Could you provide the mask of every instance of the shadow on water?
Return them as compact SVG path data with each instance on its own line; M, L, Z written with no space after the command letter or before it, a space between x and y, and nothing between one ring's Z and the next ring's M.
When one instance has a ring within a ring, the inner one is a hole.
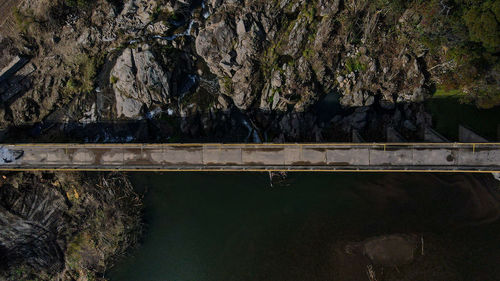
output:
M496 265L500 258L500 243L497 238L500 222L470 228L470 222L483 222L492 215L495 221L499 215L498 204L494 207L478 204L473 198L488 198L487 202L498 202L500 194L492 192L492 185L498 184L488 176L478 177L470 175L434 175L408 174L404 176L391 174L291 174L285 181L270 188L268 174L215 174L189 173L185 174L132 174L132 180L140 192L145 192L145 220L147 227L142 245L116 266L108 276L112 280L187 280L352 280L357 269L354 265L349 268L339 267L334 253L343 252L342 241L360 241L373 236L394 233L426 233L426 257L398 270L409 276L427 276L428 280L493 280L500 272ZM384 280L425 280L400 278ZM362 268L361 275L366 277Z
M500 105L491 109L479 109L474 105L460 103L458 98L449 97L451 98L434 98L427 101L426 106L428 112L432 114L433 118L434 128L440 133L452 141L458 140L458 125L464 125L472 129L480 135L491 141L494 141L500 138Z
M82 120L58 121L66 118L55 118L56 121L46 120L37 123L27 122L22 125L10 126L0 131L0 141L7 143L52 143L56 142L65 143L165 143L181 142L188 143L212 142L221 143L252 142L256 143L265 142L270 142L274 139L265 137L267 133L285 133L285 141L300 142L310 142L315 140L315 135L310 133L312 128L323 116L328 121L329 115L339 114L335 107L335 99L332 105L327 102L320 103L319 107L323 106L332 110L323 110L327 113L318 118L310 112L271 112L263 110L258 110L243 112L235 108L225 111L217 111L206 113L198 113L183 117L170 114L166 111L159 111L156 115L151 112L144 112L144 116L137 120ZM287 132L282 128L279 120L287 122ZM337 135L332 141L342 141Z
M342 107L339 100L340 100L341 95L335 92L331 92L326 95L319 101L314 105L313 110L318 118L320 122L329 122L335 116L346 112Z
M3 143L52 143L56 142L63 143L157 143L184 142L188 143L197 142L246 142L249 134L247 127L240 123L220 121L221 120L240 120L242 115L238 112L218 112L208 117L215 119L210 128L203 128L207 115L200 114L184 118L162 114L160 118L152 119L145 118L138 120L101 120L87 123L78 121L58 122L48 121L18 126L10 126L0 134ZM188 123L191 129L184 132L181 127Z

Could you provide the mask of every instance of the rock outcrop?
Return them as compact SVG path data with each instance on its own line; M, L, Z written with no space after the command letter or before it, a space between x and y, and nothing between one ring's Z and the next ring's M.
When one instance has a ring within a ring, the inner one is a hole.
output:
M253 106L268 110L277 110L286 111L291 108L296 111L304 111L322 95L333 90L340 92L343 96L340 102L347 107L372 106L376 101L375 96L380 96L381 106L387 108L393 108L395 103L412 102L422 102L427 92L425 76L417 57L403 45L398 45L380 23L382 15L370 12L367 3L354 7L349 4L341 6L338 0L307 1L289 0L264 2L256 1L246 1L244 5L239 1L213 1L209 5L213 14L201 29L196 41L196 51L207 63L211 71L218 76L223 93L231 97L238 108L246 110ZM353 39L351 18L358 18L365 13L365 20L360 25L360 41Z
M98 280L114 256L121 254L137 241L140 231L140 201L126 177L115 174L100 175L91 179L80 174L60 174L6 173L3 178L0 191L0 280L91 280Z
M116 102L116 112L118 117L135 118L140 117L141 109L145 106L149 109L155 107L160 107L168 102L170 94L170 74L164 70L155 60L154 56L147 45L134 49L126 48L117 61L111 72L111 80L115 94Z
M31 74L23 80L26 87L13 87L16 93L3 112L2 128L46 121L91 123L106 120L151 118L145 113L152 112L185 118L211 113L210 120L217 111L227 112L234 109L248 114L255 131L268 132L271 137L268 141L296 141L306 134L303 126L315 130L307 139L322 139L326 133L331 136L350 135L353 128L366 137L367 128L380 132L380 127L392 125L410 139L417 137L422 126L431 122L418 104L426 98L430 85L424 52L398 37L421 20L411 9L399 11L389 21L385 8L366 1L358 3L335 0L290 0L268 1L244 0L176 1L131 0L93 2L80 10L61 2L49 6L48 1L27 0L21 8L34 13L25 15L37 20L26 31L32 49L24 50L34 57L30 64ZM326 94L339 94L338 102L344 107L343 111L335 109L328 121L315 117L315 109ZM211 123L227 122L228 115L220 120L211 119ZM202 128L204 124L193 124L181 127ZM270 116L256 119L262 112ZM334 132L323 132L333 127Z

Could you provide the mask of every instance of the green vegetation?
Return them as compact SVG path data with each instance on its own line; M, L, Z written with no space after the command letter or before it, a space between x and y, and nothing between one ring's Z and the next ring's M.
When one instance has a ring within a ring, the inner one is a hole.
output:
M490 108L500 104L500 86L498 81L495 77L500 69L500 0L455 0L446 2L447 7L437 0L427 2L415 1L415 8L423 17L414 36L421 43L428 48L429 52L443 62L449 62L448 70L439 75L440 85L437 86L448 92L455 91L464 93L460 100L466 102L475 102L478 107Z
M347 73L356 72L360 72L365 71L367 67L365 64L361 63L358 57L354 58L348 58L346 62L346 67Z
M433 98L460 98L466 96L464 95L466 94L459 90L450 90L448 91L442 88L438 88L433 96Z
M273 104L274 98L276 94L282 94L282 88L274 88L270 90L272 91L271 95L268 96L267 101L269 105Z
M47 224L51 227L58 226L51 233L60 247L52 249L62 252L56 254L51 250L47 251L42 245L33 245L34 254L37 259L47 259L39 265L34 262L19 260L7 261L8 268L4 268L0 273L0 280L10 281L67 280L105 280L103 277L106 270L112 266L118 256L122 256L128 248L137 244L142 228L141 219L142 205L140 196L136 194L131 183L124 175L115 173L97 173L91 176L79 173L52 174L14 173L9 175L5 180L16 184L16 188L9 184L3 186L7 192L16 192L19 198L23 198L35 190L33 186L36 182L36 190L42 191L46 199L52 202L47 203L47 212L40 214L39 221L46 215L51 217L50 208L58 208L57 200L66 200L71 207L63 210L57 210L54 217L61 222ZM33 244L29 235L25 237L19 236L29 245ZM54 261L57 267L51 268L50 263L47 268L44 263ZM59 257L63 258L62 264L56 261ZM22 253L20 257L30 254Z
M151 21L155 22L158 21L162 21L169 25L168 22L170 20L176 21L179 20L179 15L173 12L169 12L165 11L161 8L158 6L153 12L150 17Z
M91 247L90 234L82 232L72 238L72 240L68 243L66 251L67 256L66 259L69 267L74 270L79 268L78 262L83 259L81 256L83 249Z
M439 81L437 87L448 93L461 93L460 98L462 102L475 103L478 107L489 108L500 105L500 84L498 76L500 72L500 0L409 0L376 0L372 1L364 0L356 3L356 9L351 5L346 6L348 11L338 15L337 20L350 35L349 42L353 44L359 44L364 32L360 27L359 21L367 10L369 14L380 13L379 24L383 24L389 35L393 37L395 43L408 46L416 53L428 50L430 62L429 66L443 65L444 66L431 74ZM346 64L346 71L362 71L364 66L355 59L350 59ZM411 11L403 15L409 9L416 13L414 17ZM376 44L376 42L366 42L365 44Z
M314 52L315 53L313 49L309 47L306 47L303 52L302 55L304 57L308 59L314 56Z
M40 273L34 274L33 270L29 267L26 265L19 265L21 266L14 267L10 269L8 275L7 279L3 279L1 280L12 281L17 281L21 280L32 281L37 281L48 280L49 277L42 273Z
M68 7L81 9L89 7L91 3L95 2L91 0L65 0L65 3Z
M227 93L232 93L233 89L232 82L231 78L227 76L226 76L222 78L220 82L222 85L224 89Z
M124 177L112 174L99 176L99 180L93 182L98 188L107 189L105 194L87 187L80 187L74 182L61 182L61 187L66 193L67 197L75 207L69 211L69 215L80 221L77 232L73 232L69 235L65 252L65 259L74 281L83 276L90 280L99 280L106 267L113 263L115 257L124 253L127 247L136 243L140 232L140 199L133 194L132 186Z
M278 67L277 62L279 57L278 50L279 50L281 45L281 41L278 41L278 43L271 44L264 52L263 58L261 62L261 69L264 76L265 77L270 77L274 69Z
M27 33L27 32L29 28L35 21L33 14L31 10L27 10L26 14L21 12L18 8L14 8L13 13L14 19L18 28L21 33Z
M412 3L417 3L425 0L415 0L411 1L405 0L374 0L369 2L369 8L372 12L377 11L383 11L384 15L385 15L384 20L386 24L395 24L397 20L400 16Z
M110 83L112 84L116 84L118 82L118 78L117 77L112 75L110 78Z
M466 1L475 3L465 8L463 14L463 18L469 31L470 39L475 42L481 43L486 49L492 52L496 52L500 51L500 1L498 0L494 1L490 0L488 1Z
M453 99L457 100L461 103L476 103L477 106L481 108L488 109L493 108L495 105L500 104L500 95L492 96L488 95L489 91L483 92L479 91L474 93L469 94L457 89L447 90L443 88L438 88L432 97L435 99Z
M268 96L267 103L271 105L272 104L273 104L274 97L275 93L271 94L273 95Z
M304 4L298 14L291 14L291 7L295 5L295 1L291 1L285 9L285 13L290 14L289 17L282 17L281 27L276 38L267 48L261 61L261 70L264 77L270 77L275 70L281 67L282 63L293 64L295 59L299 59L297 57L293 58L283 53L289 44L290 36L294 28L298 24L305 25L309 35L301 47L300 54L307 59L311 59L316 53L312 46L313 46L319 23L319 19L315 17L317 13L316 8L317 1L309 1Z
M170 26L170 21L180 21L182 16L174 12L167 11L163 6L164 4L160 1L159 1L150 16L150 20L153 22L156 22L160 21L165 23L165 25Z
M70 96L79 93L87 93L93 90L94 86L94 80L97 74L98 68L102 65L103 61L102 57L90 57L87 55L82 54L77 56L73 65L74 71L73 77L68 80L65 87L64 92Z
M196 92L190 93L185 95L183 99L181 100L183 106L188 106L192 104L195 104L201 111L205 112L209 112L209 111L217 101L217 97L203 88L199 88Z
M81 85L80 81L74 78L70 78L67 82L65 88L66 92L70 93L74 93L79 92L79 89Z

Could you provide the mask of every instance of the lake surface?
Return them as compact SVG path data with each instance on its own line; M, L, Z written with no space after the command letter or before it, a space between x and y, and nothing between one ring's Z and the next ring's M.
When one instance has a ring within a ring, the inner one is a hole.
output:
M274 180L274 187L270 187L269 175L265 173L172 173L162 174L131 174L131 178L140 193L145 194L145 222L147 227L142 244L114 267L109 274L110 280L173 280L177 281L230 280L355 280L356 273L364 272L354 268L340 268L334 254L342 241L361 241L372 236L396 233L425 233L428 256L441 262L434 264L425 259L416 263L417 268L403 268L393 272L433 272L435 280L488 280L500 272L494 265L500 261L499 223L473 227L456 227L471 217L475 208L468 203L467 187L483 184L468 175L392 174L363 174L305 173L289 174L285 180ZM413 280L396 277L393 280Z
M490 141L500 140L500 106L489 109L478 109L474 104L462 104L458 98L448 97L440 97L429 99L426 103L426 110L433 115L433 125L436 130L451 141L458 141L458 126L463 125L472 129L477 133Z
M265 173L172 173L162 174L144 173L130 176L139 193L144 194L146 230L141 245L115 266L109 273L110 280L180 281L229 280L366 280L366 260L356 259L346 260L344 250L346 243L359 242L372 237L391 234L417 234L425 238L426 255L418 258L410 265L395 269L384 269L384 280L500 280L500 222L496 220L480 224L490 216L495 217L500 183L491 180L491 175L381 174L292 173L285 179L276 178L271 188L269 175ZM426 107L433 116L435 129L453 141L458 140L458 125L463 124L492 141L497 137L500 120L500 107L488 110L478 110L474 105L465 105L452 98L436 98L428 101ZM326 112L322 106L329 108L338 101L336 95L329 95L318 107L318 112Z

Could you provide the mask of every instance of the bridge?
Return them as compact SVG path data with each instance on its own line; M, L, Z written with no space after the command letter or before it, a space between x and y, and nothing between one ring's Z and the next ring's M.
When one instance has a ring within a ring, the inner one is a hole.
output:
M354 171L369 172L391 171L398 172L475 172L496 173L500 172L500 143L316 143L306 144L290 143L286 144L3 144L0 152L0 171L28 171L47 170L70 171L329 171L350 172Z

